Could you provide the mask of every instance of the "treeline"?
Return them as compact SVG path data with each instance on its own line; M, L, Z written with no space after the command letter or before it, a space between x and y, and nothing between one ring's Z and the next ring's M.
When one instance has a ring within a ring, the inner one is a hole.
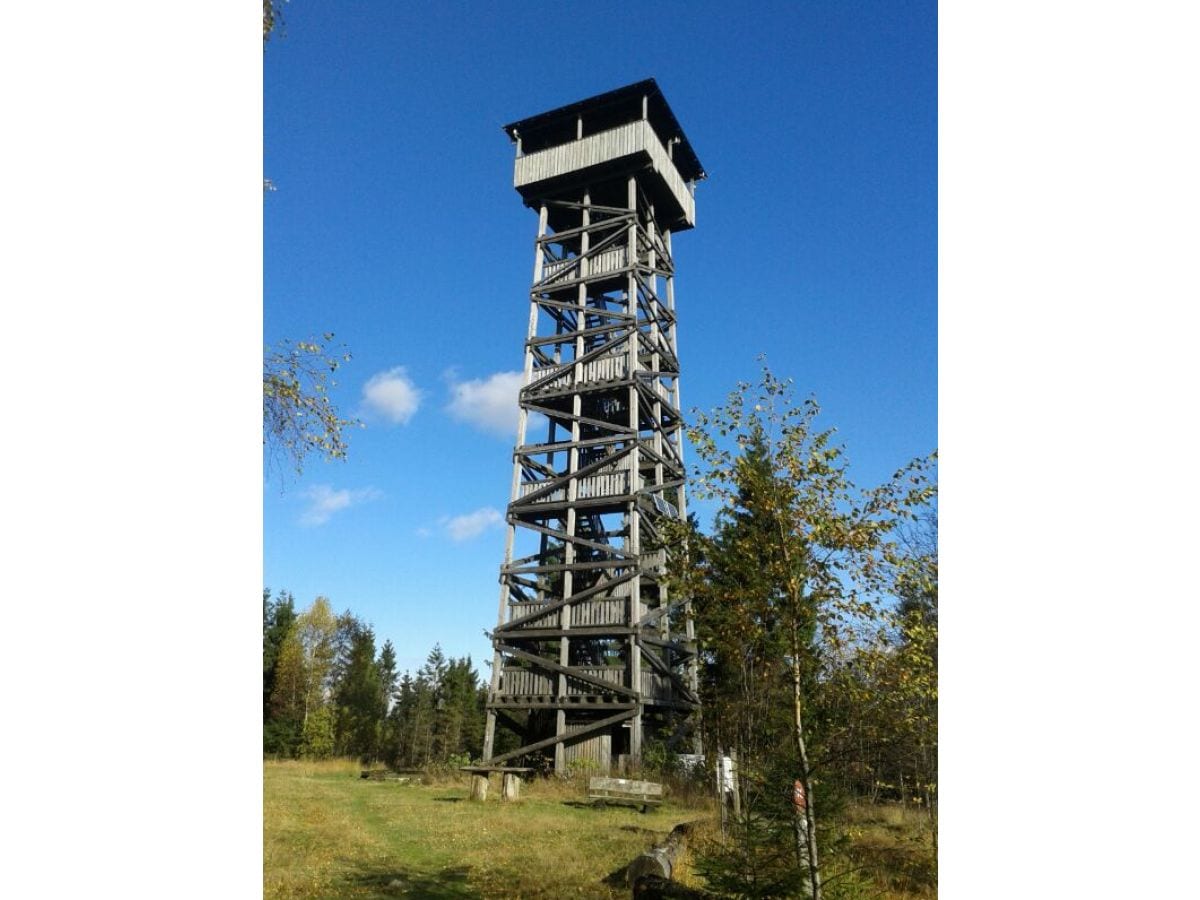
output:
M317 597L305 611L297 611L293 595L284 590L273 596L269 589L263 591L263 718L264 754L279 758L357 757L365 762L380 761L399 768L462 764L481 755L486 691L469 657L448 659L436 645L417 674L398 673L394 647L389 639L377 651L374 630L348 610L335 616L326 597Z

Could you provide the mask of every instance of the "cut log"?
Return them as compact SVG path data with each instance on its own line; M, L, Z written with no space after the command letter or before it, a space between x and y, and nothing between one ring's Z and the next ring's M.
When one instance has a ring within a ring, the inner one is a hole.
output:
M489 782L487 776L477 774L472 776L472 780L470 800L482 802L486 800Z
M521 781L519 775L509 772L505 772L502 777L502 792L501 797L502 801L514 801L519 799L519 793Z
M691 823L682 823L674 827L664 842L653 847L632 861L627 869L627 883L637 891L638 881L648 878L659 878L669 881L679 856L685 847L692 828Z

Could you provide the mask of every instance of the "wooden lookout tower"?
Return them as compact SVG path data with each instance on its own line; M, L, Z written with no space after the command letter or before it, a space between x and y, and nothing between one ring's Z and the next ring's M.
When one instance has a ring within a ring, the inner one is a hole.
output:
M504 126L516 149L514 186L539 217L513 473L483 757L488 766L552 752L556 772L582 759L603 773L622 759L640 763L643 741L656 734L679 741L698 702L694 634L689 598L669 596L660 536L663 520L686 517L672 235L695 226L694 184L705 177L702 166L653 78ZM519 748L495 754L497 724L515 733Z

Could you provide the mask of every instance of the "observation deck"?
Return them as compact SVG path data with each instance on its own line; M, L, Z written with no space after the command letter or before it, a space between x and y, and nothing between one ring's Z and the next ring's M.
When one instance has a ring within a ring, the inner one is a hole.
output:
M506 125L504 129L518 149L513 184L529 206L560 193L569 194L582 183L596 185L620 175L648 170L656 177L640 179L657 210L655 214L662 227L678 232L695 226L694 184L707 176L654 79L649 79L597 96ZM599 194L592 198L594 203L621 205L621 197L607 198Z

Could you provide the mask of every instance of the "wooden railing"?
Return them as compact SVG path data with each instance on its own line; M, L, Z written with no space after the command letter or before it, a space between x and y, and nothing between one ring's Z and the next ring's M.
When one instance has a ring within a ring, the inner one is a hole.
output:
M505 667L502 671L501 693L510 696L534 695L558 696L558 675L550 675L527 668ZM647 670L644 666L641 676L641 692L646 698L669 699L673 696L673 684L669 678L655 670ZM577 668L581 673L619 687L626 686L626 670L624 666L590 666ZM583 696L599 693L601 689L589 683L573 679L567 675L567 696Z
M591 277L621 270L627 265L627 247L617 246L602 250L581 260L577 257L560 260L549 260L544 263L542 276L544 284L548 285L557 279L557 274L562 273L564 280L574 280L585 277Z
M625 379L628 368L628 356L623 352L603 355L582 364L580 383L587 384ZM545 386L545 390L559 390L571 387L574 374L574 363L568 363L558 367L559 376ZM535 370L532 376L536 379L544 378L554 373L556 367L546 366Z
M626 623L628 600L626 589L625 595L614 598L593 599L572 604L571 623L578 626L595 626ZM535 602L518 602L510 604L510 621L521 618L544 608L546 604ZM518 628L555 628L559 622L557 610L553 616L534 620ZM628 587L626 583L618 587Z
M502 673L501 693L508 695L557 695L557 677L548 675L525 668L511 668L505 667Z
M612 599L592 600L572 605L571 622L573 626L594 626L626 623L629 599L625 598Z
M593 474L583 476L578 479L576 499L594 499L616 496L624 496L633 493L630 489L630 471L626 468L600 470ZM557 503L566 501L566 486L555 489L533 501L535 503ZM547 486L547 481L522 482L519 486L519 495L522 499ZM639 490L645 486L645 478L639 475L638 480ZM627 465L626 461L618 464L618 466Z

